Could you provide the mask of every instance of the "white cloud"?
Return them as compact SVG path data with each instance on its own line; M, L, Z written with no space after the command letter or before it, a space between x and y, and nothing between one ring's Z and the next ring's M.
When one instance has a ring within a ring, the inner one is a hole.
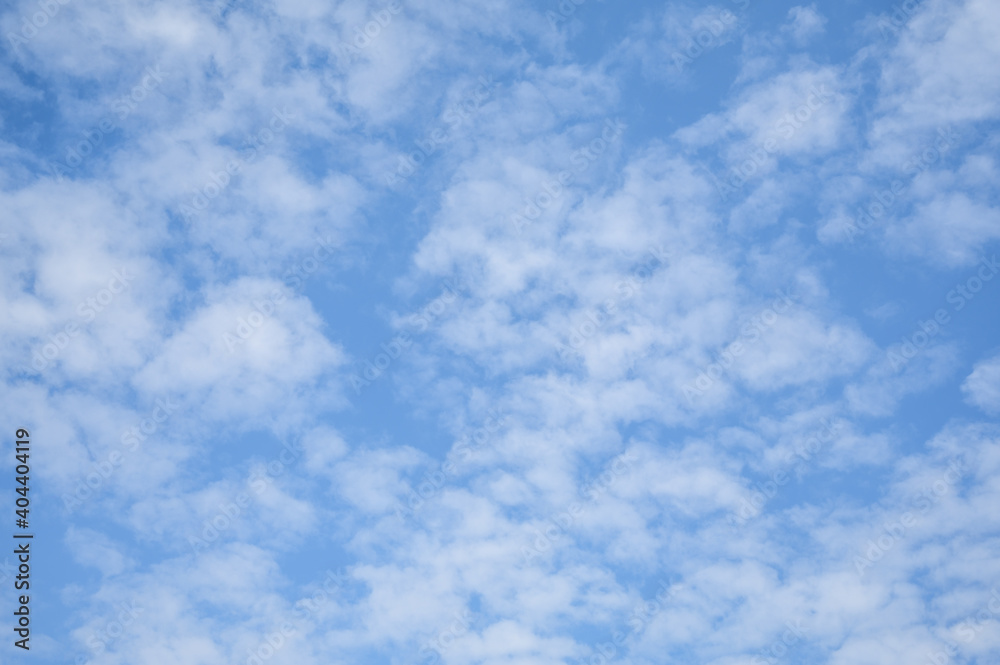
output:
M105 577L118 575L134 567L135 562L120 551L112 541L102 533L86 528L71 527L66 533L66 545L72 551L77 562L83 565L97 567Z
M788 11L789 22L782 26L782 31L789 33L797 44L804 45L811 38L821 34L825 31L826 19L818 12L815 3L808 6L795 6Z
M966 401L988 413L993 414L1000 412L1000 356L995 356L981 361L975 365L973 371L965 380L962 385L962 390L965 395Z
M265 417L276 417L290 406L280 398L293 386L310 384L323 391L321 380L325 373L343 364L344 353L325 338L319 329L322 324L308 300L293 294L279 282L245 278L225 287L208 292L205 306L197 310L188 322L166 339L161 351L136 373L135 385L149 395L176 395L185 403L197 406L206 417L245 423ZM325 391L331 397L336 396L336 388Z
M99 574L60 589L76 647L112 626L123 602L139 601L143 612L106 646L101 662L244 662L318 587L306 571L344 562L350 587L300 618L271 663L410 661L533 663L590 659L607 631L640 628L612 659L740 663L780 645L790 623L799 627L789 659L815 650L832 662L885 662L924 657L982 605L982 582L999 574L994 512L1000 451L994 426L948 422L936 433L902 417L909 394L944 395L967 339L937 339L900 367L864 331L874 317L879 336L892 328L895 305L914 298L946 268L973 263L996 239L996 164L987 135L996 115L990 31L998 15L987 2L926 0L900 34L882 42L878 29L850 56L796 53L848 30L841 13L798 5L773 33L762 33L738 6L682 7L633 8L619 34L589 41L612 7L595 2L576 5L572 27L552 29L542 7L504 0L406 0L396 14L365 2L265 4L235 1L226 8L71 2L0 70L5 135L2 201L0 359L11 398L0 405L5 422L36 423L38 479L61 496L95 484L64 524L76 564ZM75 146L151 66L161 64L164 79L62 180L31 173ZM497 78L488 100L402 185L387 187L383 176L474 89L480 76ZM382 331L414 337L384 383L357 397L344 390L347 361ZM840 244L851 213L883 180L906 176L905 193L866 238L889 258L870 260L868 243ZM992 415L998 410L1000 360L979 361L961 387L967 400ZM920 518L859 573L856 563L908 509ZM729 519L780 470L789 478L737 529ZM113 298L61 348L60 331L107 288ZM921 169L907 167L950 124L959 138ZM457 291L424 325L405 313L426 310L446 281ZM129 451L128 432L150 424L163 399L177 406ZM465 445L494 409L505 419L474 452ZM379 34L353 58L340 50L373 20ZM718 185L750 161L754 171L725 199ZM961 653L987 661L998 646L984 635ZM676 594L660 606L650 601L656 584L679 581ZM28 0L0 19L9 30L36 4ZM136 276L121 293L111 293L109 279L123 269ZM25 120L44 102L47 137ZM43 370L27 369L49 343L56 352ZM695 400L685 390L703 374L714 379ZM419 509L396 515L430 479ZM737 38L744 46L739 61L721 67ZM53 633L49 647L58 659L70 645ZM199 192L208 199L196 215L183 214ZM770 319L781 290L795 301ZM211 541L192 552L191 535ZM289 122L271 125L276 107Z
M883 156L894 144L911 145L915 134L932 132L939 128L994 118L1000 110L1000 83L988 75L988 64L996 59L1000 45L987 37L996 31L1000 15L995 5L985 0L969 0L959 3L932 0L919 4L914 16L900 33L898 42L894 44L883 67L880 84L879 117L875 120L869 139Z

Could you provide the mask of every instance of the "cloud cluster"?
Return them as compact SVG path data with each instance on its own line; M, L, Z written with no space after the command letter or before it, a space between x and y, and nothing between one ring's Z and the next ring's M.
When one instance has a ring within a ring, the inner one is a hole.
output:
M65 562L40 591L60 616L32 638L37 662L152 663L627 663L893 663L951 658L986 663L1000 654L992 583L1000 572L996 514L1000 461L1000 360L995 347L997 209L995 144L999 10L986 0L923 0L885 11L811 3L767 9L745 0L703 7L505 0L160 3L18 0L0 18L10 48L1 58L0 277L3 420L32 429L38 482L49 494L50 545Z

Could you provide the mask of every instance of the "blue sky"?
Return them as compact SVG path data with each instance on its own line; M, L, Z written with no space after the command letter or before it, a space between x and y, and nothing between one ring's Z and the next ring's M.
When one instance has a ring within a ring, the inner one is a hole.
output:
M4 635L0 663L530 665L995 663L1000 652L1000 404L998 156L1000 9L985 0L827 3L531 1L143 2L11 1L0 12L0 289L5 442L22 426L32 438L32 651L14 648L12 555L0 555ZM16 462L8 445L0 469L13 482Z

